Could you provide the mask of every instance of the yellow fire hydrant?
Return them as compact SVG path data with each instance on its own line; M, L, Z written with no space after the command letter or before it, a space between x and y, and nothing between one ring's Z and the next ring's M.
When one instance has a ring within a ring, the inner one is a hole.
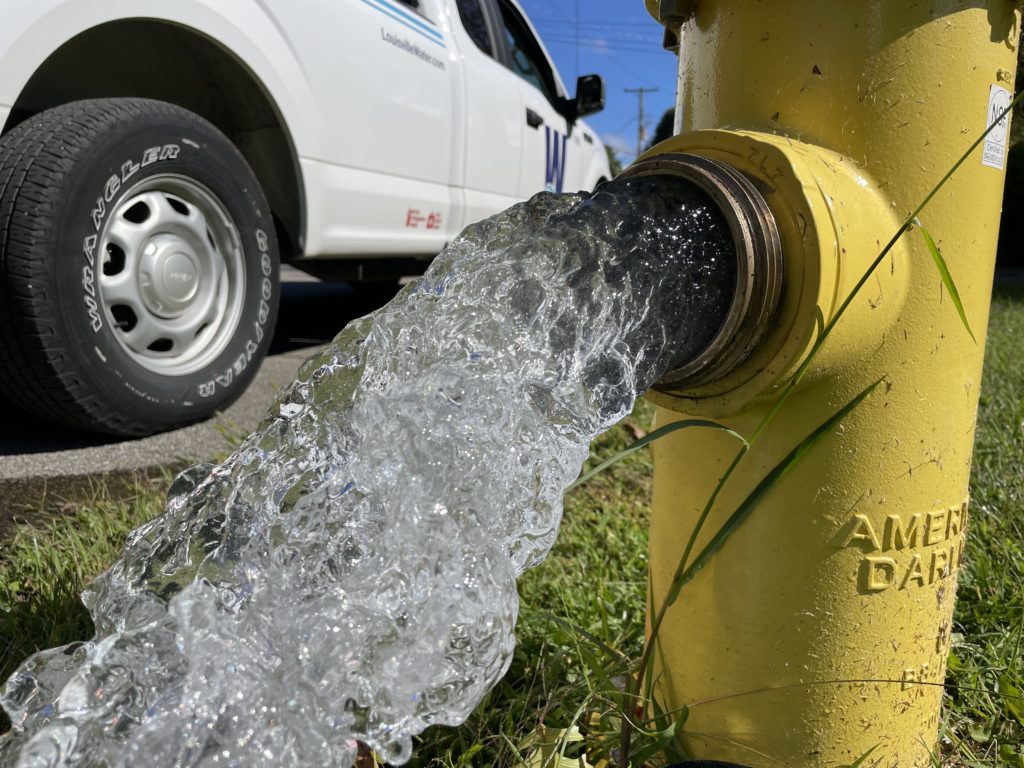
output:
M771 488L672 604L657 637L652 670L662 708L689 708L683 743L693 756L756 766L841 766L870 753L864 765L911 767L932 765L957 581L967 520L968 485L1007 144L1005 121L995 128L919 215L944 255L976 342L959 316L921 233L908 230L861 288L797 386L738 466L714 504L693 551L698 553L764 477L810 434L876 381L882 381ZM846 298L901 223L1011 100L1020 16L1010 0L824 3L819 0L647 0L679 44L681 134L653 148L639 164L680 152L717 161L748 179L772 213L781 250L782 293L754 350L711 375L669 378L653 392L659 425L690 417L710 418L749 438ZM681 430L654 444L655 475L651 540L651 611L663 603L692 530L714 488L737 453L737 442L725 432Z

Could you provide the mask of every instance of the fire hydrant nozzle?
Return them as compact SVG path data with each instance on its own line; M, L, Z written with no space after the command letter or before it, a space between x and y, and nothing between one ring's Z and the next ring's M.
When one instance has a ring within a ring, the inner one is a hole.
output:
M732 371L745 360L762 339L778 306L782 290L783 265L781 240L773 214L752 180L724 163L694 154L682 153L666 153L643 159L623 171L619 178L652 175L671 175L684 178L705 192L718 207L727 220L736 250L736 269L737 281L732 302L722 326L708 347L695 357L665 375L655 386L656 390L668 392L709 383Z

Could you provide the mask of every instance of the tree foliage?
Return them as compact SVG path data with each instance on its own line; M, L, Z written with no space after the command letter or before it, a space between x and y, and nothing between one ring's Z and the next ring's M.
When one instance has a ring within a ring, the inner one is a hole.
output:
M611 146L605 145L605 149L608 159L610 170L613 177L617 176L622 170L622 165Z
M666 110L659 121L651 138L650 142L646 148L648 149L673 135L674 121L674 107Z

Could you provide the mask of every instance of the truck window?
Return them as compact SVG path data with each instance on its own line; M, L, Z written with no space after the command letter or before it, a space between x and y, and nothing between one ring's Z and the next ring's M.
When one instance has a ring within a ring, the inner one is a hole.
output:
M553 106L558 102L554 78L549 64L540 46L522 18L514 8L504 0L499 0L503 33L509 50L510 68L518 75L539 89Z
M415 12L422 17L431 20L430 17L433 14L428 14L421 0L397 0L398 3L407 7Z
M487 55L493 57L494 55L490 36L479 0L457 0L457 7L463 26L477 47Z

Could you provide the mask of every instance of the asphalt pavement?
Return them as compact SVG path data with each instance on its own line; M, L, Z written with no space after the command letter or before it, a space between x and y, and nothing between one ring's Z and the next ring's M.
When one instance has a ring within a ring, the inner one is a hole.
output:
M44 423L25 415L15 404L0 401L4 422L0 436L0 527L13 516L22 517L59 510L70 502L93 495L101 481L111 494L130 493L134 486L197 462L213 460L229 452L232 438L242 437L255 427L280 390L292 382L301 363L335 335L346 323L375 309L389 298L388 293L378 288L354 287L344 283L323 283L287 267L283 272L281 309L270 352L252 385L229 409L207 421L148 438L124 440L86 433Z

